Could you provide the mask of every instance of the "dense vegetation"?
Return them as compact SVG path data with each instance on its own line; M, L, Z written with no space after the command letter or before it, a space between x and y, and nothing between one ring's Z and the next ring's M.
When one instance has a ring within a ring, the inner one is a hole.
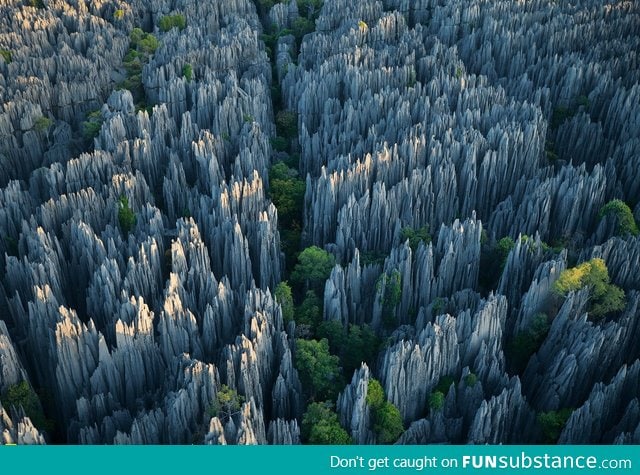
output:
M610 313L621 311L625 306L625 295L622 289L611 283L605 261L599 258L594 258L575 267L564 270L553 285L553 292L560 297L564 297L570 292L579 290L586 287L589 291L589 317L597 322Z

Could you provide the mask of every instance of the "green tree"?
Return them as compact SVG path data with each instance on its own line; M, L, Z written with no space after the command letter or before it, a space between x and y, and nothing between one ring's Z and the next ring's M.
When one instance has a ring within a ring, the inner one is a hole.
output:
M296 137L298 133L297 128L297 115L294 111L290 110L282 110L277 113L275 119L277 134L288 139L292 139Z
M409 244L411 249L415 252L422 241L425 245L431 243L431 238L428 226L422 226L421 228L415 229L411 227L406 227L401 230L401 239L404 243L404 241L409 240Z
M173 15L167 15L160 18L159 23L159 27L162 32L167 32L173 28L177 28L182 31L186 26L186 20L184 16L180 14L175 14Z
M382 320L386 328L393 328L397 322L395 311L396 306L401 302L402 295L401 273L396 269L389 274L383 273L378 281L377 286L384 286L384 290L382 300Z
M589 288L589 316L596 321L600 320L610 313L623 310L625 306L625 295L623 290L611 283L606 265L603 259L594 258L575 267L564 270L551 288L555 294L564 298L569 292L579 290L585 287Z
M184 78L185 78L187 82L191 82L193 75L193 69L191 65L192 64L185 64L182 69L182 74Z
M330 399L334 399L343 383L338 357L330 354L328 342L326 339L316 340L310 340L296 339L296 352L295 365L298 370L301 382L306 391L312 398L321 400Z
M280 161L275 164L271 167L269 175L270 179L270 196L278 211L279 220L282 226L289 228L298 224L301 218L304 202L306 187L305 181L299 178L297 171L288 167L287 165Z
M102 114L100 110L96 110L91 112L87 114L87 119L81 123L82 134L86 140L91 140L97 136L100 131L103 121Z
M370 408L370 414L373 431L378 435L378 441L383 444L390 444L396 441L404 431L404 428L401 415L397 407L388 401L386 399L383 388L378 381L374 379L370 379L368 385L366 401Z
M435 391L430 394L428 402L429 402L429 406L432 411L439 411L444 405L445 399L445 395L439 391Z
M34 124L35 129L39 131L45 131L49 129L53 123L53 120L47 117L42 116L37 119L36 120Z
M440 392L444 395L448 394L449 390L451 386L455 381L453 377L449 375L448 375L441 377L437 385L434 390L435 391Z
M563 429L573 410L569 408L565 408L558 411L551 411L538 414L537 419L538 423L541 428L543 436L543 442L547 444L555 444L558 440Z
M343 365L347 374L350 374L361 365L362 362L373 363L380 347L380 340L369 326L365 324L361 326L352 324L349 327L348 335L343 343L341 352Z
M0 400L4 408L8 409L13 406L17 408L22 407L25 413L30 419L34 426L42 430L50 432L53 428L53 422L45 417L40 400L37 395L26 380L10 386Z
M8 64L12 62L12 52L6 49L0 49L0 55L3 59L6 64Z
M335 264L335 259L333 255L326 251L316 246L312 246L305 249L299 254L297 263L291 275L291 279L294 284L304 285L305 289L312 289L320 293L323 289L326 280L329 276Z
M340 356L344 348L348 343L348 337L347 332L343 325L340 321L333 320L329 321L322 321L319 325L316 333L319 338L326 338L329 343L330 350L332 353ZM349 371L345 368L345 373L349 375Z
M211 417L217 416L223 420L227 420L239 412L244 400L243 396L239 395L236 390L232 389L226 385L223 384L217 393L216 397L209 408L208 412Z
M521 374L525 369L531 356L539 349L547 335L550 328L550 321L548 316L544 313L540 313L535 315L529 327L516 335L513 340L508 346L507 354L510 359L514 372Z
M130 233L134 227L136 223L137 219L135 214L129 206L128 200L125 196L121 196L118 202L118 219L120 227L122 231L125 235Z
M500 262L502 268L504 268L507 259L510 252L515 246L515 242L511 237L507 236L508 237L504 237L497 242L496 248Z
M475 386L475 385L477 382L477 377L474 373L470 373L466 375L464 379L466 386L471 387Z
M311 444L322 445L350 445L352 440L348 433L341 427L336 413L333 410L331 402L316 402L309 405L303 417L302 422L301 433L304 440Z
M310 290L306 292L305 297L300 306L295 309L295 319L297 324L302 324L307 325L315 332L320 324L322 319L322 302L315 292Z
M278 284L275 289L275 297L277 301L281 306L283 318L285 323L288 323L294 319L294 306L292 292L290 287L286 281L283 281Z
M116 9L114 13L114 19L117 20L122 20L124 17L124 10L120 9Z
M615 216L617 223L617 234L623 236L629 234L633 236L638 236L640 232L636 223L632 212L629 206L621 200L615 199L610 201L602 207L598 215L600 219L607 215L611 215Z

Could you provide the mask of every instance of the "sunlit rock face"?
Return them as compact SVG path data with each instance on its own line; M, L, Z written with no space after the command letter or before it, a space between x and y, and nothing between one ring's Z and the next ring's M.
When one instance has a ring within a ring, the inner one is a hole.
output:
M356 444L380 443L367 393L370 380L379 380L388 401L397 407L405 430L398 443L548 443L540 415L571 410L556 441L563 443L640 443L640 237L620 232L620 218L599 211L614 198L625 202L640 223L640 3L587 0L575 6L552 1L326 0L317 11L292 0L265 8L250 1L149 0L81 2L46 0L36 3L0 1L0 401L0 444L297 444L307 442L304 414L313 396L301 382L296 337L321 338L301 322L290 322L275 294L276 285L288 279L299 307L305 291L293 281L285 243L288 235L270 187L269 169L281 158L291 162L306 186L299 226L301 249L315 244L332 254L336 263L318 289L318 318L345 330L367 327L381 343L374 354L344 377L331 402L339 423ZM625 291L625 308L601 320L593 319L589 287L559 297L552 289L564 271L592 258L604 259L611 282ZM292 112L298 127L285 152L276 146L281 110ZM163 17L181 14L185 27L160 28ZM522 349L543 314L545 327L531 348ZM230 410L218 402L230 392L239 398ZM306 18L310 34L297 32Z

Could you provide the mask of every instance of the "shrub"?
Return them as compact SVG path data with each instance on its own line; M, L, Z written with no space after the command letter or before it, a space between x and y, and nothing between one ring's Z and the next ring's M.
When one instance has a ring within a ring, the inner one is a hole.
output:
M193 75L193 69L191 65L189 64L185 64L182 69L182 73L183 77L188 81L186 82L191 82Z
M295 309L295 320L297 324L303 324L308 325L314 331L316 331L322 319L322 306L323 304L321 300L314 291L310 290L306 292L305 297L300 306Z
M229 420L233 415L238 413L244 401L243 396L238 395L237 391L223 384L218 392L215 400L211 404L208 410L208 414L212 417L217 416L223 420Z
M270 140L272 146L276 151L283 152L287 150L288 148L288 142L285 138L280 136L276 136Z
M605 315L622 310L625 306L625 295L623 290L611 283L605 261L599 258L595 258L581 264L576 267L564 270L554 284L552 289L555 294L564 298L569 292L588 287L590 304L589 309L590 317L596 321L602 319Z
M429 406L432 411L437 411L441 410L444 405L445 397L443 393L439 391L435 391L430 394L428 402L429 402Z
M297 115L294 111L288 110L282 110L277 113L275 119L277 134L288 139L296 138L298 133L297 128Z
M114 19L117 20L122 20L124 17L124 10L120 9L117 9L114 13Z
M288 323L294 319L294 307L292 293L291 289L287 282L285 281L279 283L276 287L274 292L276 300L280 304L282 311L283 318L285 323Z
M271 198L278 211L279 221L283 227L290 228L296 225L301 219L301 215L303 210L306 187L305 181L299 178L296 170L287 167L287 165L280 161L273 165L269 172L270 185L269 192Z
M425 245L431 243L431 237L428 231L428 226L422 226L421 228L415 229L411 227L404 227L401 231L401 240L404 242L409 240L409 244L411 249L415 252L422 241Z
M100 110L96 110L91 112L87 115L87 119L81 123L81 128L83 136L86 140L91 140L97 136L100 131L103 121L102 114Z
M434 390L435 391L440 392L444 395L448 394L450 387L455 381L453 377L449 375L441 377L437 385Z
M519 373L523 372L531 356L539 349L547 335L550 327L549 317L543 313L538 313L533 319L529 328L517 334L509 345L507 353L511 360L512 365L515 372Z
M312 398L316 398L321 400L330 399L334 399L338 391L342 385L342 380L338 357L330 354L328 342L326 339L316 340L310 340L296 339L296 352L295 365L298 370L301 382L306 391Z
M371 410L370 415L373 430L378 436L379 443L388 444L395 442L404 431L403 423L401 415L397 407L388 401L386 399L383 388L378 381L374 379L370 379L368 385L366 401Z
M121 196L118 203L118 219L120 227L122 231L125 235L130 233L134 227L137 220L135 215L133 211L129 206L128 200L125 196Z
M301 433L304 440L311 444L322 445L348 445L352 443L352 439L349 435L340 425L337 415L333 410L331 402L317 402L309 405L303 417L302 422Z
M44 9L45 7L43 0L28 0L29 5L32 7L40 9Z
M9 50L5 49L0 49L0 56L3 58L4 62L8 64L12 62L12 54Z
M159 42L155 36L149 33L145 33L142 29L138 28L134 28L130 35L130 48L134 49L139 53L146 55L150 55L154 53L159 46Z
M7 409L13 406L17 408L22 407L25 413L30 419L34 426L40 429L50 431L53 423L45 417L40 401L37 395L26 380L9 387L6 392L0 399L3 407Z
M537 419L542 431L543 437L543 442L549 444L555 444L558 440L563 429L573 410L568 408L557 411L551 411L538 414Z
M633 236L638 236L639 230L634 218L633 214L629 206L621 200L615 199L610 201L602 207L598 215L600 219L607 215L614 215L617 221L617 234L623 236L629 234Z
M293 33L299 45L303 37L307 34L315 30L315 25L313 21L307 18L301 16L293 21L292 27Z
M173 28L177 28L182 31L186 26L186 20L184 16L180 14L175 14L173 15L167 15L160 18L159 23L159 27L162 32L167 32Z
M474 373L470 373L466 375L464 379L466 386L471 387L475 386L475 385L477 382L477 377Z
M47 117L42 116L35 120L34 125L35 129L38 131L45 131L49 129L53 123L53 120Z
M384 325L388 328L393 327L396 323L395 309L401 300L402 294L401 273L396 269L389 274L383 273L377 283L377 288L384 285L384 290L381 302L382 306L382 318Z
M295 283L300 284L304 284L307 289L314 289L319 291L323 289L325 281L329 277L332 270L335 265L335 259L333 255L326 251L316 246L312 246L303 250L298 257L298 261L291 275L291 280Z

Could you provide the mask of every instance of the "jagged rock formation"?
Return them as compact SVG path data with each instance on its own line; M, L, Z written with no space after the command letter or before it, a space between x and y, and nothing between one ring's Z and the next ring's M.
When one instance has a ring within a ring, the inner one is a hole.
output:
M605 3L589 0L573 5L551 1L325 0L315 20L315 30L300 40L297 29L310 15L294 1L277 3L260 17L252 1L199 2L192 0L70 2L45 0L42 7L0 0L0 269L0 397L25 380L56 424L55 435L33 424L22 406L0 407L1 443L117 443L298 444L306 402L295 364L296 323L286 324L272 291L288 275L280 240L278 211L269 198L269 168L279 158L299 159L299 172L306 182L301 243L323 247L337 259L321 296L323 319L343 326L367 324L386 343L375 357L347 376L336 405L340 422L357 443L377 443L366 400L369 379L380 379L389 400L398 407L406 429L398 443L534 443L542 441L536 413L574 408L560 438L560 443L640 443L640 276L640 237L619 234L616 218L598 215L603 205L614 198L626 201L640 222L640 5L636 2ZM560 298L551 290L563 270L597 256L606 262L612 282L626 291L625 309L597 323L589 317L588 288ZM271 150L277 130L273 115L282 107L295 113L298 133L285 153ZM544 312L551 326L528 351L524 367L514 371L515 346ZM137 26L159 40L142 55L134 52L131 34ZM223 385L243 401L232 415L215 408ZM185 27L160 28L162 16L183 15ZM266 26L275 36L274 50L269 52L260 36ZM501 255L496 251L503 236L515 243Z

